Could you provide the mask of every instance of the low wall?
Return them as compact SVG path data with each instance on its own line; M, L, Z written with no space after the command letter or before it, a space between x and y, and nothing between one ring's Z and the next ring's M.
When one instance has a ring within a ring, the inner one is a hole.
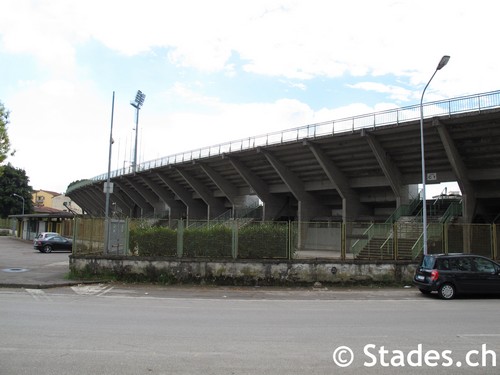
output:
M141 279L154 282L177 283L189 282L240 285L296 285L311 284L318 282L326 284L351 283L364 283L377 282L390 283L411 282L416 267L416 263L396 261L376 262L362 261L304 260L283 261L273 260L212 260L190 259L170 260L163 258L155 258L116 256L95 256L71 255L70 260L70 269L75 275L115 276L125 279Z

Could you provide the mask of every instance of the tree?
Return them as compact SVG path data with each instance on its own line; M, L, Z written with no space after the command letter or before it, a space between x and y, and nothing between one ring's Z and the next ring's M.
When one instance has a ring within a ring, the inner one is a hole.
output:
M4 105L0 101L0 165L6 159L10 149L10 142L7 131L7 126L9 122L9 111L5 109Z
M29 184L29 179L24 170L15 168L9 163L3 167L3 174L1 179L0 177L0 218L6 218L10 215L21 214L23 207L23 199L13 195L14 194L24 198L24 209L25 215L33 211L32 195L32 188Z

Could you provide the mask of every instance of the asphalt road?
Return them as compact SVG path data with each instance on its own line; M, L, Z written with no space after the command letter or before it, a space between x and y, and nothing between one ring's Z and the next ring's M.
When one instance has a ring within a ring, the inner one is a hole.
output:
M64 286L76 283L66 278L69 271L69 252L55 252L44 254L33 248L33 242L7 236L0 236L0 287L16 287L41 288L48 288L56 286Z
M250 288L139 285L115 283L90 285L80 284L68 285L65 276L67 272L67 253L42 254L33 250L30 243L0 238L0 269L23 268L24 272L0 272L0 375L90 374L123 375L132 374L422 374L499 374L497 357L500 353L499 298L465 298L444 302L433 296L423 296L414 288Z
M0 374L250 374L358 374L362 372L372 374L413 374L431 371L435 374L498 374L497 364L492 362L500 352L500 329L498 325L499 299L472 298L446 301L421 295L414 290L386 290L378 291L356 290L262 290L222 288L178 288L123 285L81 285L54 289L0 289ZM354 357L351 364L344 368L340 366L350 358L344 346L350 347ZM338 356L336 364L333 359L334 352Z

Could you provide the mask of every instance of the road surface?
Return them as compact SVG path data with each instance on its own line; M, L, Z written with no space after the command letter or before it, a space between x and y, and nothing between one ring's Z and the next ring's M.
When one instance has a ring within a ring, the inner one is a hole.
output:
M499 374L496 356L500 354L499 298L471 298L443 301L431 296L424 296L414 289L286 289L201 287L159 287L139 285L101 284L49 289L0 289L0 374L94 374L119 375L134 374L395 374Z

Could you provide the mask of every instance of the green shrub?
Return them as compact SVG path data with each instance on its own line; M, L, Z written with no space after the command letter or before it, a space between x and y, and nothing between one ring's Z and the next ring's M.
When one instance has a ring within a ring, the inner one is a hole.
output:
M238 230L238 258L247 259L280 258L286 258L288 245L288 225L281 223L257 223L243 227ZM183 257L228 258L232 258L233 230L229 227L222 224L202 227L185 229L183 233ZM161 227L138 227L130 231L129 245L132 254L142 256L154 256L177 257L177 230Z
M163 227L151 227L149 228L138 228L130 231L130 250L140 256L158 256L177 257L177 231Z
M245 259L280 258L284 258L287 256L288 238L288 226L281 224L264 223L262 224L245 226L238 231L238 257Z
M202 257L217 258L232 257L232 230L226 226L218 225L217 226L189 229L184 230L183 251L183 255L186 257Z

